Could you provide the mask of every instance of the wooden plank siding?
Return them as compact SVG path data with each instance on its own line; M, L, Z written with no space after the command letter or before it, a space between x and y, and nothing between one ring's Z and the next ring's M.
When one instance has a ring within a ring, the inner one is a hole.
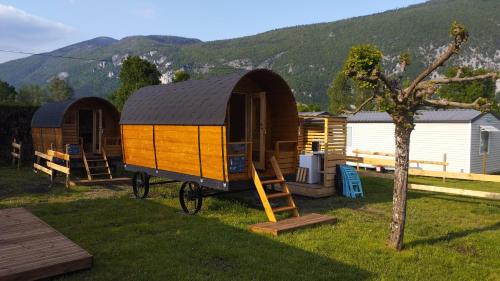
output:
M200 176L200 166L198 146L198 126L183 126L157 125L155 127L156 153L158 161L158 169L196 176ZM130 154L127 150L125 153Z
M312 141L320 141L320 149L325 152L323 180L323 185L326 187L333 187L336 170L336 166L340 164L345 164L347 135L346 122L346 118L318 116L320 117L302 117L300 121L297 150L299 154L312 153Z
M200 126L200 148L203 177L224 181L228 180L227 160L226 131L225 126Z
M222 126L187 126L165 125L146 125L122 125L123 131L122 141L124 153L124 164L133 165L153 169L157 169L172 172L222 181L228 181L226 141L226 129ZM155 160L155 148L156 150L156 163ZM154 131L154 143L153 140L153 129Z
M64 151L62 132L61 128L32 128L32 134L34 150L46 152L47 150L51 149L51 145L53 145L53 148L60 151Z
M156 168L155 165L153 143L153 129L152 125L123 125L123 131L122 142L124 153L124 164L135 165L150 168Z

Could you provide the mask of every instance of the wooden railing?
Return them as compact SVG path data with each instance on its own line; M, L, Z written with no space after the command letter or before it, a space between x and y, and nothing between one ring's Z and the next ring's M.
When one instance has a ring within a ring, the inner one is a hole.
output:
M104 137L103 140L102 144L101 149L105 149L109 156L117 156L121 155L122 150L121 149L121 138L119 137Z
M297 146L297 141L276 141L274 155L281 168L283 173L288 174L295 171L297 167L298 155Z
M65 184L67 188L69 186L70 168L70 156L68 153L68 144L66 147L66 153L59 152L54 150L48 150L46 154L35 150L35 162L33 166L35 170L43 172L49 175L51 179L51 185L54 183L56 171L64 174L66 178ZM54 158L58 159L60 161L54 161ZM45 161L45 165L41 162Z

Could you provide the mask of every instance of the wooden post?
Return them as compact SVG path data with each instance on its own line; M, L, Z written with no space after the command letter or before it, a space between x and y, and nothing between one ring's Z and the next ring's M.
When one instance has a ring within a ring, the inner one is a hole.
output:
M12 160L12 164L13 168L16 168L16 160L17 162L17 167L18 171L20 168L22 153L22 143L17 143L15 138L14 138L11 144L12 149L11 152Z
M487 173L487 153L483 153L482 162L482 173L485 174Z
M14 138L11 145L12 149L11 151L12 161L12 166L14 169L15 165L15 154L14 156L15 150L14 143L16 143L16 139Z
M446 180L446 171L447 167L446 169L447 163L447 155L445 152L443 155L443 184Z
M355 155L355 156L358 160L357 162L356 160L356 169L358 172L360 167L359 164L359 160L358 157L359 159L359 155L357 151L357 149Z
M323 147L324 151L323 158L323 184L326 188L327 187L329 179L328 178L329 176L328 171L329 145L328 141L329 129L329 122L328 117L324 118L324 143Z
M247 167L247 171L248 173L249 179L252 179L253 173L252 175L252 170L251 168L253 164L253 158L252 160L253 154L253 143L251 142L246 142L247 153L248 157L247 161L248 161Z
M19 142L18 155L19 153L18 157L17 168L19 171L21 162L22 156L22 142Z
M65 185L66 183L66 188L70 187L69 186L69 184L70 172L69 174L70 168L70 157L67 161L66 159L66 166L68 169L68 173L66 175L66 180ZM66 144L65 154L66 153L69 157L69 152L70 148L69 150L70 145L68 144Z

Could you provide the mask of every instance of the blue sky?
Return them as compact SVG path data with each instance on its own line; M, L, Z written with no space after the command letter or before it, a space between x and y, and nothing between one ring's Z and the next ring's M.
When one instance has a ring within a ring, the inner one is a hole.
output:
M173 35L196 38L206 41L238 37L255 34L273 29L290 26L331 21L375 13L423 2L423 0L385 0L381 1L367 0L352 1L322 0L299 1L289 0L254 0L250 1L222 0L139 1L53 0L40 1L34 0L22 0L8 1L0 0L0 48L28 52L41 52L53 50L63 46L99 36L108 36L118 39L131 35L146 35L150 34ZM0 63L20 56L0 52Z

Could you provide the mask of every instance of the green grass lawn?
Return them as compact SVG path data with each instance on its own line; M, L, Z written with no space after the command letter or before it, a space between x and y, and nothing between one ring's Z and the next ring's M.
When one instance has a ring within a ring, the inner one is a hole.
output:
M500 202L416 191L409 191L408 216L405 237L405 250L397 253L386 246L392 201L392 180L368 177L364 178L365 198L356 200L338 197L315 200L295 197L301 213L318 212L338 217L337 225L317 227L275 237L251 233L247 229L249 225L266 220L264 212L260 209L254 193L247 192L207 198L201 212L195 216L186 216L180 210L177 195L178 186L174 184L169 188L154 188L151 200L138 200L131 198L130 187L74 187L66 190L61 184L49 189L47 176L33 174L27 167L19 172L0 166L0 208L24 206L94 255L94 266L89 270L63 276L61 280L459 280L500 280ZM459 182L463 189L471 183Z

